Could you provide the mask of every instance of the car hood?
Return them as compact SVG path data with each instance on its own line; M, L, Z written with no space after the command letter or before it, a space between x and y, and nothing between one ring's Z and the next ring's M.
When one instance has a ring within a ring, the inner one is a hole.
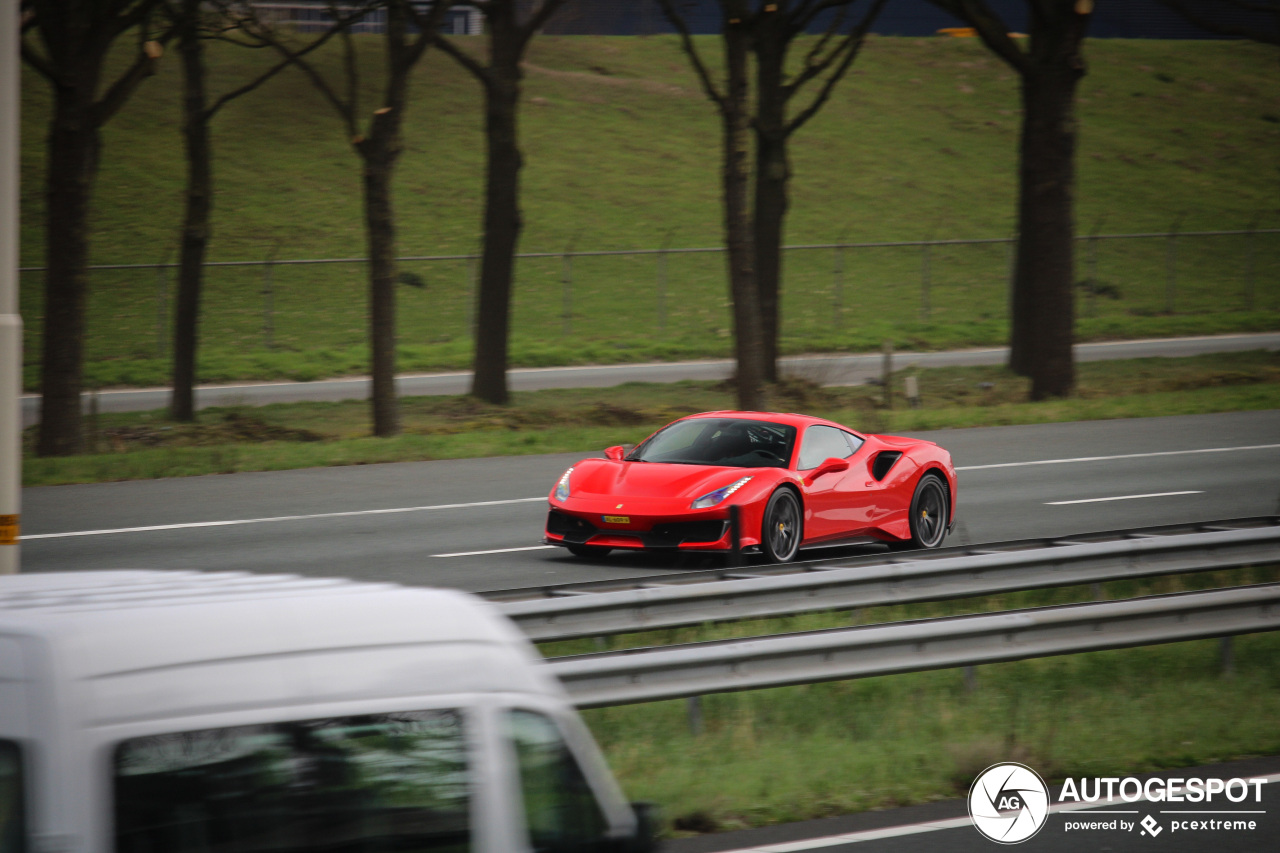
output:
M572 492L574 497L647 498L675 498L693 500L744 477L770 470L729 467L602 460L586 460L576 467L572 479Z

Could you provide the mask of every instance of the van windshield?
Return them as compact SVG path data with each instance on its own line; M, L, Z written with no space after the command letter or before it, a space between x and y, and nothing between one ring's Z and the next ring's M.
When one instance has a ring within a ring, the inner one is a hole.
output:
M149 736L125 741L115 750L115 828L117 853L150 851L224 853L327 851L470 851L470 780L461 713L453 710L433 710L256 725Z

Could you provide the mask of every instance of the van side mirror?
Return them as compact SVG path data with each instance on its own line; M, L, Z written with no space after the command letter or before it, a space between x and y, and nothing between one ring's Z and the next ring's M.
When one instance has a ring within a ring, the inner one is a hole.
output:
M622 461L625 455L625 449L621 446L613 446L605 449L604 453L607 459L615 461Z
M634 802L631 806L636 816L636 831L634 836L624 848L623 853L655 853L658 849L658 836L659 816L657 804L649 802Z

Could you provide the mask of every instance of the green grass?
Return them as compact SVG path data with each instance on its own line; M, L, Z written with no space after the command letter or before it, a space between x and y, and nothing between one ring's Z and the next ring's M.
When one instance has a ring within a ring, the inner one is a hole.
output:
M511 406L492 406L468 397L419 397L402 399L403 436L381 440L369 436L368 406L365 402L276 404L260 407L231 406L204 410L195 424L172 424L159 412L108 414L89 419L88 434L96 452L74 457L36 457L34 427L26 432L23 480L29 486L401 461L599 450L609 445L636 442L667 421L692 413L733 407L733 391L723 383L683 382L670 384L631 383L608 389L569 389L516 393ZM1080 364L1078 394L1069 399L1027 403L1028 381L996 366L917 370L908 365L897 374L892 408L885 407L882 388L870 386L823 388L822 384L843 379L809 367L770 390L771 408L822 415L868 432L912 432L934 429L1280 408L1280 353L1253 352L1209 355L1178 359L1144 359ZM922 406L910 409L902 395L904 374L918 376Z
M974 40L874 38L825 109L795 137L788 243L1006 237L1014 230L1018 112L1015 77ZM674 38L665 37L541 37L532 43L522 112L524 251L603 250L720 245L717 122ZM1089 72L1080 89L1078 219L1082 233L1164 231L1185 211L1182 230L1279 227L1280 89L1272 50L1237 42L1090 41ZM216 198L211 261L363 256L358 164L332 111L301 75L287 74L228 107L214 122ZM730 345L723 256L683 253L666 258L664 300L660 260L653 256L576 257L567 318L561 258L524 260L517 266L511 356L519 366L727 356ZM902 348L944 348L1005 342L1008 248L1003 245L933 247L929 256L929 316L921 316L922 253L919 248L791 251L785 260L782 341L784 352L865 350L891 337ZM200 380L319 377L367 372L365 282L362 264L280 267L210 269L202 323ZM1176 243L1175 313L1165 314L1168 247L1163 239L1101 241L1096 276L1106 295L1079 305L1081 340L1280 329L1280 236L1182 238ZM415 80L396 185L399 249L405 255L461 254L476 250L482 200L482 103L473 80L440 55L429 55ZM157 263L174 258L182 192L178 66L171 56L106 129L94 207L91 258L94 263ZM88 301L87 380L91 387L166 383L173 278L145 269L92 273ZM472 273L466 260L405 263L426 287L399 289L399 369L461 368L470 364L469 292ZM43 148L50 97L47 84L24 68L21 263L43 264ZM40 275L22 274L21 308L26 324L24 384L36 388L43 312ZM215 89L226 90L270 58L216 44L209 55ZM273 300L271 347L266 342L264 307L268 284ZM1089 277L1089 248L1080 245L1078 278ZM376 60L377 40L359 38L366 59ZM336 71L338 54L331 50L316 61ZM373 62L363 81L372 93L378 72Z
M658 802L671 830L717 831L816 818L964 796L974 777L992 763L1011 759L1029 764L1047 778L1125 775L1280 752L1280 736L1273 722L1280 714L1280 635L1273 633L1235 638L1235 674L1220 675L1218 641L1203 641L982 666L976 670L976 688L968 691L958 669L702 697L704 731L692 734L684 700L592 710L583 715L630 798ZM857 625L1090 601L1094 596L1088 586L1015 593L976 599L867 609L852 618ZM610 638L611 649L849 626L849 612L706 626ZM1103 597L1114 598L1277 581L1280 569L1273 567L1103 584ZM598 650L590 640L544 645L549 657Z

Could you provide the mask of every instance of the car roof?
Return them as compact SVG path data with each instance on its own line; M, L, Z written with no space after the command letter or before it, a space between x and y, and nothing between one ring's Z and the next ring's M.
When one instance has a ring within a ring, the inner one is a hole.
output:
M524 635L490 604L463 592L341 579L233 572L131 570L31 574L0 577L0 638L31 639L48 652L49 666L32 667L0 654L0 680L56 681L85 696L82 713L96 721L191 715L212 708L240 708L459 693L516 692L563 695L555 679L533 663L538 657Z
M790 425L800 429L813 425L825 425L852 432L856 432L848 427L823 418L795 413L787 413L725 410L700 413L688 416L683 419L712 418L731 418L749 420L760 420Z

